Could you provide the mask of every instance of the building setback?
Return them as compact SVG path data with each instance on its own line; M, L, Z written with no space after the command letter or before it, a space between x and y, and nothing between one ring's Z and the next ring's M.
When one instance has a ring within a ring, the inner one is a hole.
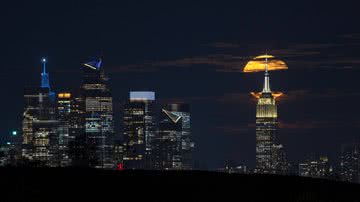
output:
M279 144L276 135L276 131L278 123L277 120L278 116L276 102L274 98L270 89L269 75L268 70L267 59L266 57L265 67L265 71L264 86L258 101L256 108L256 165L255 172L260 173L274 173L283 174L287 168L285 159L285 155L283 150L283 146Z
M22 155L24 159L34 166L58 166L58 160L57 156L58 146L57 142L58 138L58 130L57 132L58 123L56 115L56 106L54 94L50 88L49 76L46 70L46 60L43 58L43 71L41 74L41 85L37 88L26 88L24 94L24 108L22 124L23 141L22 142Z

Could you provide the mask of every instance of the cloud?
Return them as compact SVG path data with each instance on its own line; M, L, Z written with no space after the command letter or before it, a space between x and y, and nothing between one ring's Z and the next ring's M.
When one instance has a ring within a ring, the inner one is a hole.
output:
M245 103L252 104L255 99L254 97L250 95L250 93L237 92L233 92L231 93L225 93L224 95L216 97L214 100L221 103L225 104L234 103Z
M239 135L244 134L255 133L255 124L250 123L246 123L244 124L232 125L220 126L216 126L214 129L219 131L222 132L221 135L226 134L234 134Z
M284 93L279 100L281 103L286 102L290 102L307 100L324 99L344 99L348 98L348 99L360 96L360 92L354 91L346 91L338 89L332 88L328 89L324 89L320 91L305 89L292 90Z
M249 104L253 105L254 101L256 101L256 99L248 93L238 92L231 92L221 95L217 95L197 96L191 96L179 98L180 97L175 97L163 98L159 100L157 100L161 103L185 103L201 101L205 101L209 102L210 101L217 102L221 104L229 104L233 103L240 104Z
M211 69L214 69L214 71L232 71L241 72L242 68L247 60L249 60L249 57L238 56L226 54L212 54L203 56L186 57L172 60L156 61L148 61L143 63L135 64L131 64L106 67L107 71L111 73L128 72L154 72L159 71L164 69L187 68L191 68L196 67L201 65L205 65Z
M188 97L184 97L180 98L176 97L164 98L159 99L156 101L160 104L177 103L187 103L199 101L207 101L212 100L215 98L212 96L190 96Z
M295 102L302 102L305 100L313 101L314 100L345 99L352 99L360 96L360 92L354 91L346 91L333 88L328 89L318 90L304 89L300 89L292 90L285 92L280 92L284 94L276 99L278 104L282 104ZM257 99L248 92L228 92L219 95L191 96L179 98L177 97L169 98L165 98L161 99L161 102L166 103L185 103L201 101L213 101L226 106L227 105L235 104L242 105L248 105L255 106Z
M249 59L248 57L238 56L226 54L213 54L211 55L201 56L184 58L178 59L171 61L158 62L154 65L161 66L165 66L172 67L170 66L184 67L198 65L208 65L214 67L216 71L226 70L227 71L232 71L234 70L240 72L242 67L247 60Z
M311 120L307 121L301 121L291 122L279 121L278 125L278 129L281 130L303 130L324 129L329 129L349 127L356 128L360 128L360 121L343 121L323 120ZM255 123L238 123L240 124L233 125L215 126L214 129L222 132L221 135L226 134L232 134L236 135L247 134L245 135L251 134L255 135L255 127L256 127Z
M337 36L340 38L351 39L360 39L360 33L351 33L349 34L345 34Z
M228 48L238 48L242 47L241 45L233 43L219 42L214 42L216 43L207 44L206 46L218 48L223 48L221 49Z
M219 72L241 72L244 66L251 60L258 55L264 54L257 50L264 50L268 46L261 43L239 43L219 41L204 45L208 47L207 52L211 51L212 54L202 53L192 56L179 56L172 59L162 60L151 60L140 63L106 66L107 72L112 73L132 72L137 73L157 72L162 70L182 68L195 68L197 67L206 68L210 71ZM360 43L353 40L360 38L360 34L343 35L344 40L337 43L332 42L326 43L291 43L276 45L276 47L269 50L268 53L273 55L284 61L289 66L289 70L296 69L312 69L316 68L349 69L359 67L360 60L345 51L352 50L352 53L355 53L356 48L360 47ZM345 39L351 39L351 41Z
M160 68L148 62L141 64L131 64L114 66L106 67L106 71L110 73L114 73L131 72L140 73L155 72L160 70Z
M302 129L306 130L311 129L322 129L337 128L346 127L359 128L360 126L360 121L345 121L339 120L335 121L329 120L313 120L311 121L307 121L287 122L279 122L279 128L282 129Z
M320 55L321 53L320 51L310 50L300 50L293 48L288 48L286 49L277 49L271 50L271 54L285 58L299 57L310 56Z

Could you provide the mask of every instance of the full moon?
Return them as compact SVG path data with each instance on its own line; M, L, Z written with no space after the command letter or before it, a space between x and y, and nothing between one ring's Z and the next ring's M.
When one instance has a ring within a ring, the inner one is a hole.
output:
M247 63L243 70L243 72L254 72L265 71L265 61L266 57L268 60L268 69L269 71L278 70L283 70L288 69L288 67L284 61L278 59L274 56L270 55L261 55L254 58Z

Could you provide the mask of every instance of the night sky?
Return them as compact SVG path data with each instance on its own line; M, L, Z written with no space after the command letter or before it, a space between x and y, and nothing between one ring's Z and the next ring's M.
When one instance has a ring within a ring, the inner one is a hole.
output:
M287 94L279 100L278 107L280 125L279 134L289 160L295 162L303 160L310 155L328 155L331 161L336 161L342 143L359 141L360 117L359 99L360 53L360 32L358 7L346 1L321 3L292 1L286 3L241 1L234 2L226 1L168 1L164 2L156 1L77 1L25 1L9 1L1 4L0 25L0 78L2 111L0 129L2 139L13 129L21 129L23 102L23 91L26 86L40 86L41 57L46 56L48 60L48 68L52 88L56 91L78 87L81 81L81 64L94 57L102 57L103 67L109 77L114 100L116 129L119 136L121 129L121 104L127 99L129 90L154 90L160 103L176 101L191 103L192 119L192 130L196 145L195 159L199 160L203 168L221 167L225 160L233 160L253 167L255 163L255 101L248 92L262 90L264 72L244 74L241 70L249 59L266 52L277 57L288 63L289 70L270 72L271 89Z

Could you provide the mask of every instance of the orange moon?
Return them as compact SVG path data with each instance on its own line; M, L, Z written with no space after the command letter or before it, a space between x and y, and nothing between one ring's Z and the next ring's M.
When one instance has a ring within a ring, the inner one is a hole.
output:
M267 57L268 61L268 69L269 71L278 70L284 70L288 69L288 67L284 61L278 59L274 56L270 55L261 55L259 56L258 56L249 61L245 66L243 70L243 72L254 72L265 71L265 60Z

